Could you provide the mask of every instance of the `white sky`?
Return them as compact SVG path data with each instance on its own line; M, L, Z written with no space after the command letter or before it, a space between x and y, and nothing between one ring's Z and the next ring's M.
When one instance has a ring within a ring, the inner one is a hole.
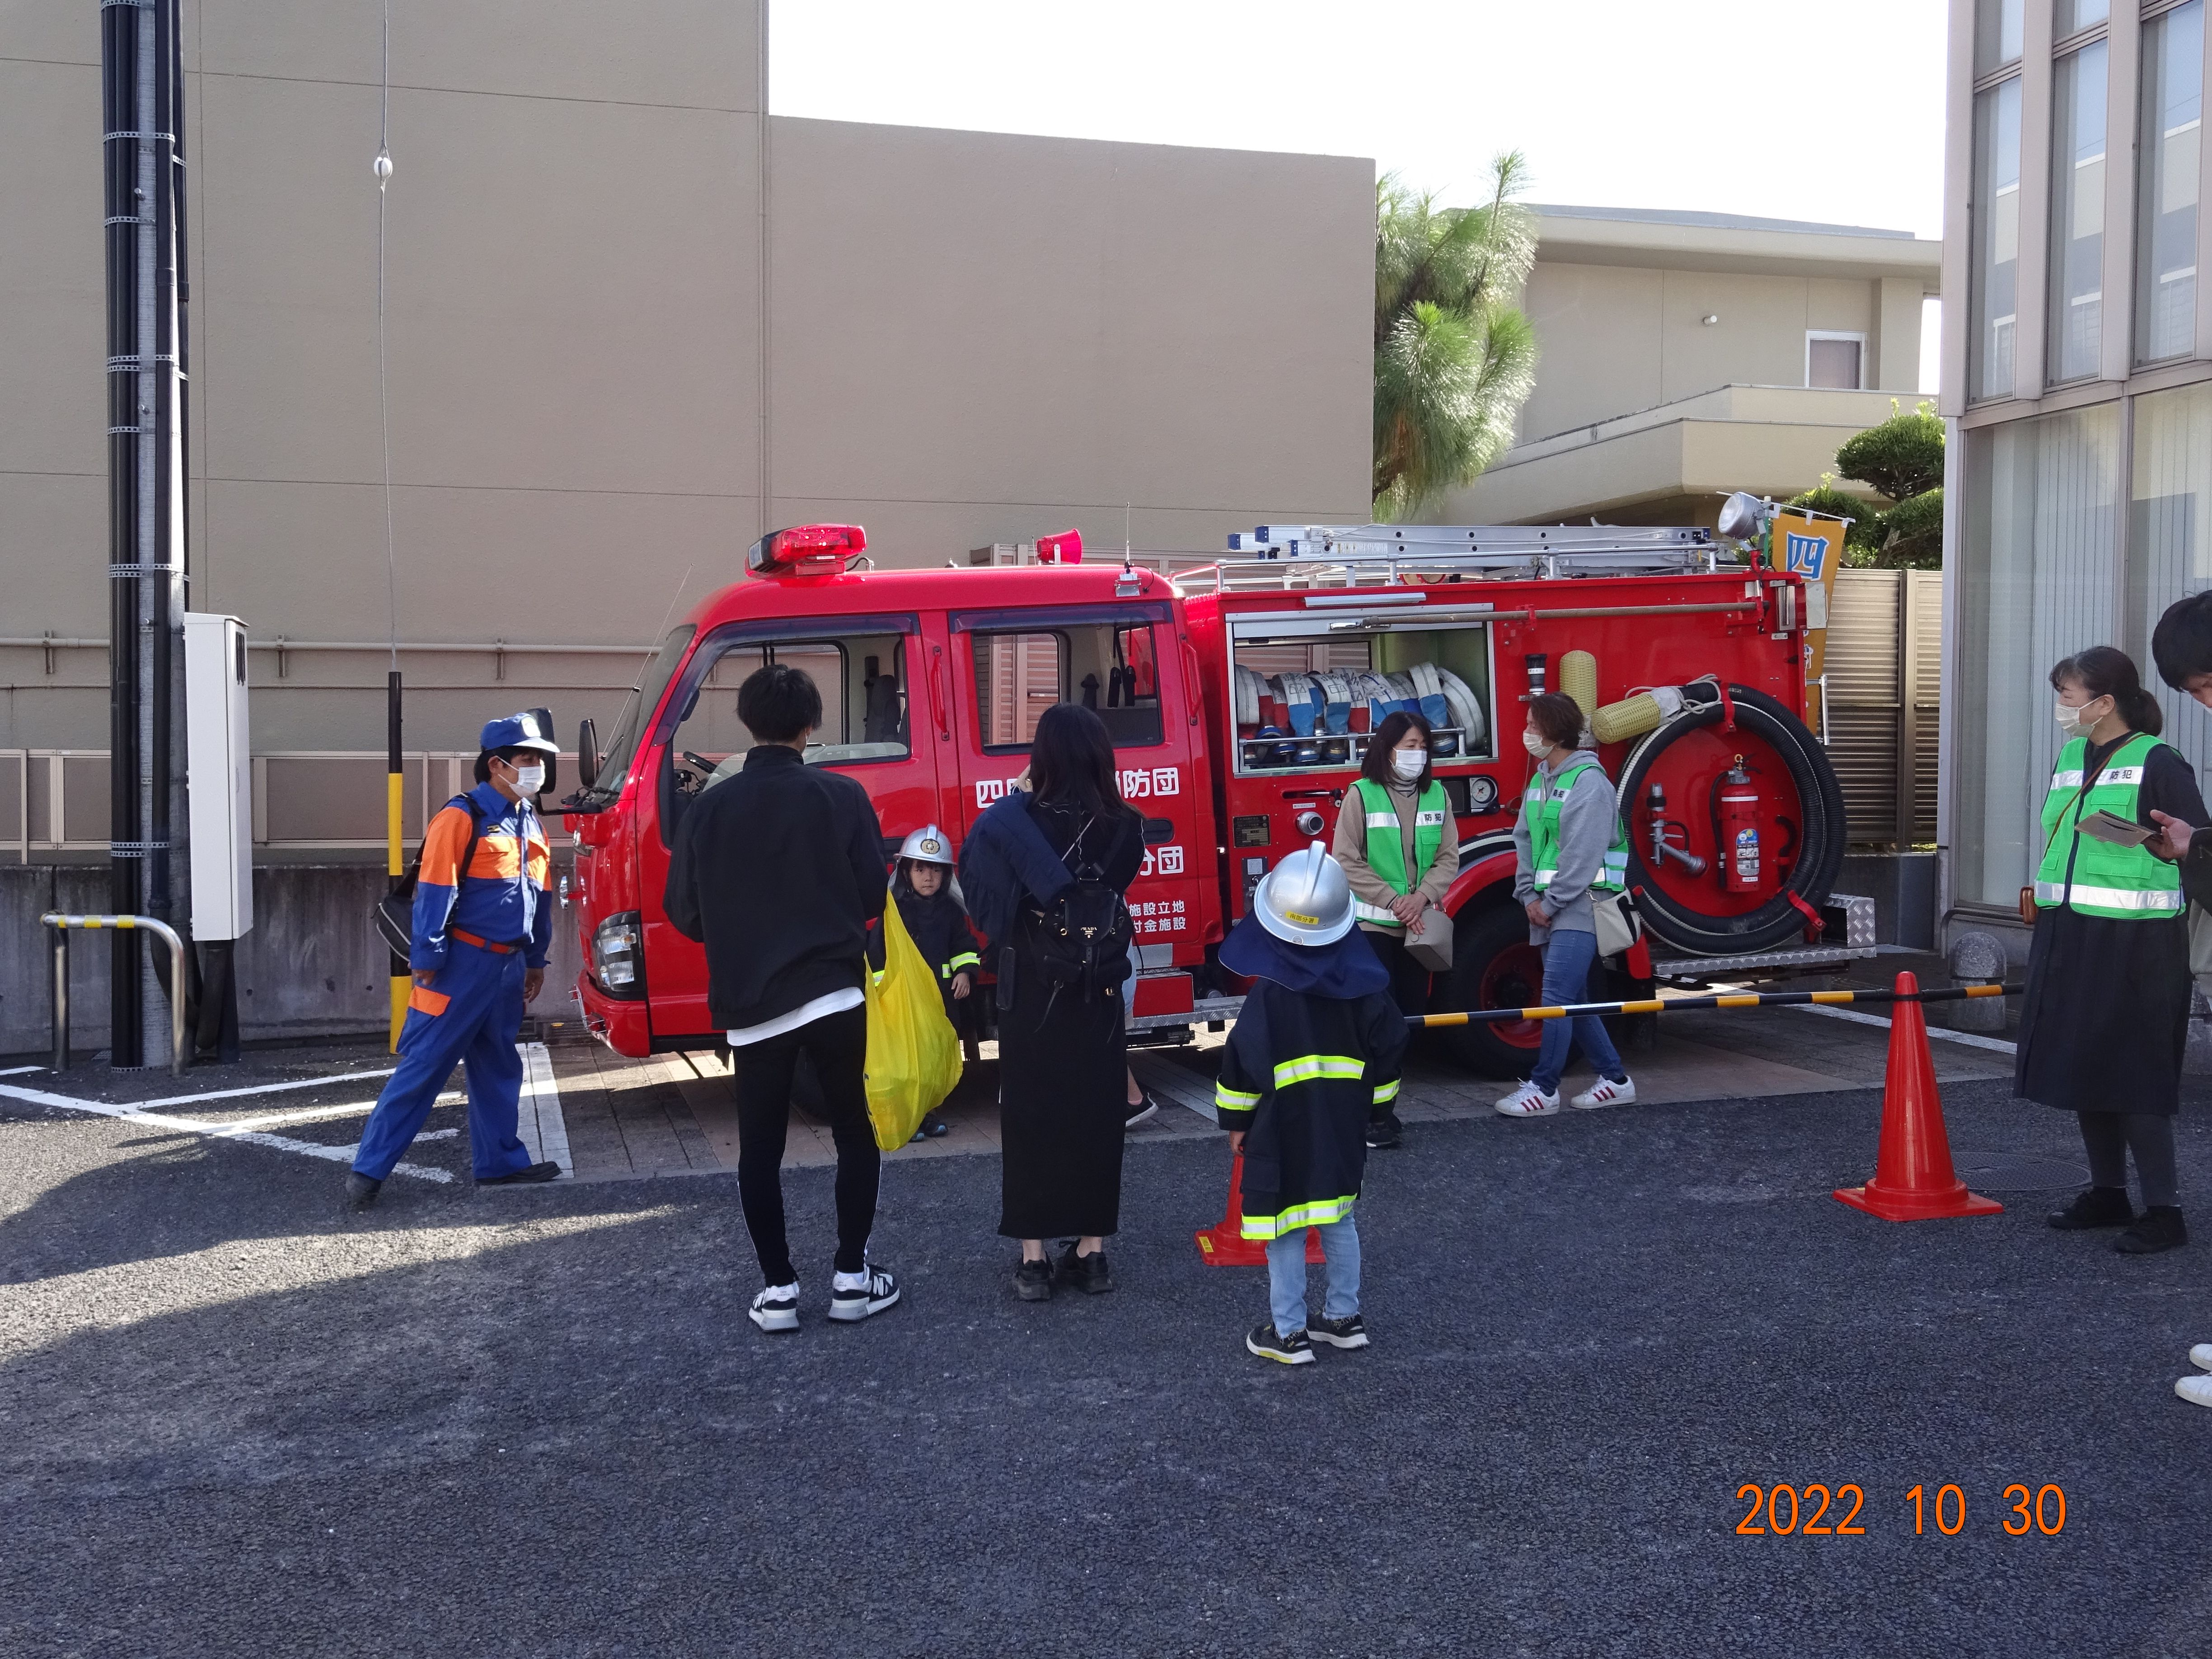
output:
M1945 4L1926 0L773 0L770 107L783 115L1158 143L1363 155L1458 204L1473 198L1492 155L1517 147L1529 158L1534 202L1723 211L1881 227L1940 236Z

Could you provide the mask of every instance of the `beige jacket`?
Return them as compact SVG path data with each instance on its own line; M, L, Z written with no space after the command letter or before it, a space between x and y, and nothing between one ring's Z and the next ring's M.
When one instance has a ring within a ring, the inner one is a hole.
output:
M1366 860L1366 815L1358 791L1348 788L1336 825L1332 850L1356 896L1371 905L1385 908L1396 895L1373 871ZM1440 906L1459 869L1459 847L1455 828L1449 821L1434 863L1413 890L1430 902ZM1386 787L1400 820L1403 867L1413 870L1415 788L1393 781ZM1360 921L1360 928L1402 937L1403 926Z

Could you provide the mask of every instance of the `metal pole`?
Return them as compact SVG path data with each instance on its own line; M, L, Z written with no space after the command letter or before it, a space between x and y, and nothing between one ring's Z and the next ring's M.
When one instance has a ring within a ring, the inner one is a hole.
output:
M72 915L50 911L40 915L41 925L63 932L74 927L96 931L106 927L131 933L143 929L161 938L169 951L173 992L169 1006L171 1054L169 1068L174 1077L184 1077L191 1057L185 1037L186 1010L185 993L185 946L180 933L156 917L130 915ZM64 1009L66 1001L66 978L57 978ZM58 1059L65 1059L65 1048L58 1041Z
M1929 1003L2020 995L2025 986L1990 984L1907 992L1893 990L1852 990L1720 994L1662 999L1522 1008L1504 1008L1405 1016L1409 1027L1437 1028L1504 1022L1534 1022L1553 1019L1778 1006L1842 1006L1854 1004Z
M57 927L52 929L52 1010L53 1069L58 1074L69 1069L70 1063L69 993L70 951L67 929Z

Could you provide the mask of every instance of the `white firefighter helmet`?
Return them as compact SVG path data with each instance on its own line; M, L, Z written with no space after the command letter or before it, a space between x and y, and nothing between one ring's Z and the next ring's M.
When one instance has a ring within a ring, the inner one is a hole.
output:
M943 830L933 823L908 835L901 845L899 859L951 867L957 862L953 847Z
M1334 943L1352 930L1355 921L1352 897L1345 872L1317 839L1305 849L1286 855L1261 883L1254 894L1253 911L1265 930L1291 944L1315 946Z

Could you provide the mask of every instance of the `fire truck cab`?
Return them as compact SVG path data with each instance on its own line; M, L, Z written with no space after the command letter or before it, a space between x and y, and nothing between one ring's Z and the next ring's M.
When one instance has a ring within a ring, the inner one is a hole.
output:
M660 905L674 831L690 801L740 766L750 741L734 712L738 684L766 662L799 665L822 690L824 721L805 758L860 779L880 816L887 862L905 835L933 820L957 838L1021 774L1039 713L1059 701L1095 707L1115 743L1122 796L1145 817L1146 862L1128 896L1140 965L1131 991L1132 1027L1167 1034L1233 1017L1244 986L1219 969L1213 951L1273 861L1333 830L1375 726L1391 707L1417 707L1430 721L1434 769L1452 805L1462 864L1446 906L1455 920L1455 965L1433 981L1433 1009L1521 1007L1538 1002L1541 966L1514 898L1513 824L1533 765L1520 742L1526 698L1548 688L1571 690L1607 736L1612 705L1652 704L1598 750L1620 792L1632 847L1631 889L1662 951L1756 965L1760 951L1843 931L1824 911L1844 843L1841 797L1821 745L1803 724L1811 587L1796 574L1737 557L1700 529L1369 527L1231 538L1232 557L1166 574L1115 563L866 571L849 568L866 541L858 526L809 526L767 538L749 554L750 577L710 597L667 636L604 744L587 725L579 742L586 786L562 804L577 849L574 889L586 963L577 993L589 1030L629 1055L712 1045L703 951L669 927ZM1540 1034L1536 1025L1486 1024L1452 1034L1460 1059L1491 1076L1525 1073ZM1619 970L1639 981L1669 971L1639 944Z

